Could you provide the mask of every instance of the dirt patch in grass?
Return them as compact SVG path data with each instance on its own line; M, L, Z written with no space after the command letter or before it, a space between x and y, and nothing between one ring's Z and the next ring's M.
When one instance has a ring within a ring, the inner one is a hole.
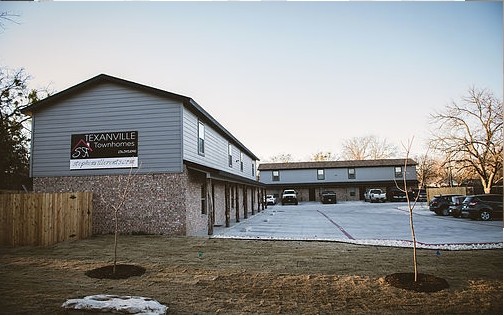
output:
M428 293L440 291L449 287L448 283L445 279L428 274L418 273L415 281L415 273L395 273L385 277L385 279L389 284L398 288L419 292L423 292Z
M127 264L116 264L115 271L114 270L114 265L107 265L102 267L96 268L89 270L84 273L89 277L100 279L126 279L130 277L136 276L140 276L144 274L146 270L145 268L139 266Z
M425 293L397 288L387 283L386 276L396 273L412 273L412 249L352 245L332 242L264 241L226 240L190 237L174 238L159 236L121 236L119 240L119 263L147 268L143 275L118 280L90 278L85 272L111 264L113 249L113 236L98 236L87 240L67 242L45 248L30 247L0 248L0 312L8 314L56 314L69 313L60 307L67 299L96 294L130 295L150 297L167 306L169 314L502 314L502 249L475 251L452 251L418 250L419 272L445 279L450 287L433 293Z

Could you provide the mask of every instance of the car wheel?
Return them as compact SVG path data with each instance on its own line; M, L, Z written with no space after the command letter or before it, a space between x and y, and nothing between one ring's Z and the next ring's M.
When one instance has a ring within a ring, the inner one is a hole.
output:
M491 219L491 212L488 210L482 210L480 213L480 219L484 221L487 221Z
M446 208L441 211L441 215L446 216L450 215L449 214L449 212L448 208Z

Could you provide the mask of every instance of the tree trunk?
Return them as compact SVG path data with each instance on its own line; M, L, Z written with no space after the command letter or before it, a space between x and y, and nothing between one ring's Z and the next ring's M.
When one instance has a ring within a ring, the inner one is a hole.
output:
M114 244L114 251L113 270L113 274L114 276L116 272L117 258L117 253L118 235L118 209L115 209L114 213L115 221L115 225Z
M410 206L410 224L411 232L413 243L413 256L414 276L414 281L417 282L418 275L417 262L417 255L416 240L416 236L414 228L413 217L413 210ZM410 204L409 199L408 197L408 205Z
M481 183L483 187L485 194L487 194L491 193L491 191L493 178L492 176L489 180L488 178L487 180L482 177L481 178Z

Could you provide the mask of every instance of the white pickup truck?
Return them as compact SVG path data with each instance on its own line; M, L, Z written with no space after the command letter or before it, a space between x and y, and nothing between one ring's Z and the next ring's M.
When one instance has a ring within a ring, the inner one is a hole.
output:
M298 205L298 203L297 194L295 190L289 189L288 190L284 190L282 194L282 198L281 202L283 206L284 205L288 203Z
M384 192L380 189L368 189L365 193L364 195L365 201L370 201L371 203L376 202L385 202L386 200L386 193Z

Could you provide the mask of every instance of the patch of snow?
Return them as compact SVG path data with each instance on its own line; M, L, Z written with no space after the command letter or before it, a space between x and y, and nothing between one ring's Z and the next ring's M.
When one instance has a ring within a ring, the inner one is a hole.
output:
M369 239L357 239L329 238L313 236L297 236L293 237L281 236L249 236L215 235L210 238L223 239L235 239L258 240L272 240L295 241L329 241L347 243L361 245L382 246L406 248L413 248L413 242L408 240L391 240ZM417 240L417 249L424 249L449 250L474 250L497 249L503 249L503 242L472 243L455 243L433 244L418 242Z
M159 315L166 314L167 307L150 298L135 296L123 296L99 294L95 295L87 296L81 299L70 299L63 303L62 307L68 309L88 310L95 312L116 312L128 314Z

